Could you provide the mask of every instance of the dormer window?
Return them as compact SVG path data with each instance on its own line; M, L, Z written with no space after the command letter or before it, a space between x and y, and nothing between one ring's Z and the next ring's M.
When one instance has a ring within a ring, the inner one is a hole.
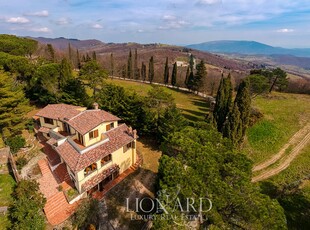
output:
M107 125L106 126L106 131L110 131L109 130L114 128L114 122L111 123Z
M89 139L93 139L98 137L98 129L90 132L89 133Z
M54 123L53 124L53 119L48 118L44 118L44 122L47 124L49 124L53 125Z
M97 165L98 164L94 163L84 169L84 175L88 175L95 171L97 169Z

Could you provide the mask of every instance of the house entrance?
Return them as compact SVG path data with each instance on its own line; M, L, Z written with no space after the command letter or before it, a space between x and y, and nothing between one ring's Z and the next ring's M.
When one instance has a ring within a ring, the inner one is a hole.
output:
M99 188L101 192L103 190L105 185L109 183L109 182L113 180L113 176L111 175L109 176L100 182L99 187Z
M113 180L117 177L118 177L119 173L118 169L117 171L116 171L103 180L99 183L99 190L102 191L103 191L103 190L107 184Z

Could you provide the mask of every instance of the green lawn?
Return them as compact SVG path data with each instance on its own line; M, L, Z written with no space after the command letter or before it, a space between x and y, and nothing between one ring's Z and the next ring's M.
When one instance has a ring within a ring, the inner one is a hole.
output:
M171 94L175 98L175 102L178 108L182 110L183 115L188 119L193 121L202 120L205 116L208 110L207 105L206 99L195 95L191 93L184 92L176 89L172 89L163 87L165 91ZM107 79L106 81L123 87L128 90L132 90L136 91L140 95L145 96L152 87L152 85L148 84L144 84L142 83L116 79ZM92 89L87 89L87 93L91 95L92 93Z
M11 224L8 218L7 213L6 215L0 214L0 228L1 230L8 229L9 229L9 227Z
M266 97L260 96L253 100L253 106L258 108L264 115L262 119L252 127L248 129L247 136L247 141L245 145L245 151L254 162L256 164L265 160L274 154L276 154L280 149L306 122L310 121L310 96L306 95L276 93L272 93L272 95Z
M0 194L0 206L6 206L10 204L12 200L11 195L13 188L15 184L15 180L13 178L10 174L0 174L0 189L1 187Z
M12 201L11 193L12 193L14 185L16 184L14 179L13 178L10 174L0 174L0 206L9 206ZM0 214L0 229L5 229L9 228L10 224L7 214L6 215Z

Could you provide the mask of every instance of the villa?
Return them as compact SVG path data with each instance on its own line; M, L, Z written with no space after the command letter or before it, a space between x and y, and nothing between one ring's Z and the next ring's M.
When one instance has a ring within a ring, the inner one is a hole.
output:
M36 115L40 127L38 130L47 140L47 144L54 150L59 160L56 164L49 164L50 170L55 171L62 165L70 179L80 194L90 194L96 191L102 191L108 183L114 180L121 174L134 165L137 161L136 145L137 131L129 127L125 124L119 124L121 119L105 111L98 109L98 104L94 103L94 108L88 110L84 107L62 104L52 104L48 105L39 111Z

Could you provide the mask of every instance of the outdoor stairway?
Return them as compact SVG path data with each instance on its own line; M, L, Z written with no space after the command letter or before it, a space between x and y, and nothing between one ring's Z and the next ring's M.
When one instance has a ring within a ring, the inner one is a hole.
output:
M55 175L58 177L59 181L59 183L63 182L64 181L68 182L72 180L71 179L67 170L65 163L63 163L59 165L54 171Z
M41 171L42 175L49 173L50 173L50 169L48 163L46 159L42 159L44 160L40 160L38 163L39 167Z
M60 163L61 163L61 160L58 154L53 150L51 146L47 145L45 145L44 148L44 152L46 155L51 165L51 166L55 166Z
M44 211L48 220L50 224L55 225L57 225L61 223L67 219L72 215L76 208L78 204L77 205L78 202L73 203L75 204L70 205L67 201L65 196L63 192L58 192L50 198L48 199L46 205L45 203Z

